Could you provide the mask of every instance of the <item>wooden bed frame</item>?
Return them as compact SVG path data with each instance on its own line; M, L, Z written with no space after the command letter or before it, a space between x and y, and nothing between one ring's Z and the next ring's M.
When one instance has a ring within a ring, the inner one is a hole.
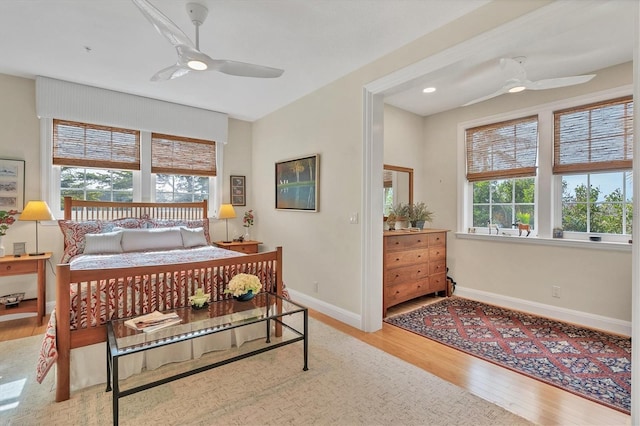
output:
M221 294L231 276L244 271L269 270L275 277L270 287L264 289L283 296L282 273L282 250L279 246L275 251L214 260L157 266L72 271L69 264L58 264L56 275L56 324L57 348L56 401L68 400L70 396L70 354L72 349L106 341L106 322L94 313L106 310L107 318L118 319L118 311L110 310L108 301L112 294L127 294L132 288L137 279L144 279L154 285L155 289L145 287L144 292L148 295L168 279L187 274L201 277L205 274L215 274L218 279L216 294ZM197 220L207 218L207 201L195 203L127 203L80 201L65 197L64 216L66 220L82 221L91 220L111 220L123 218L139 218ZM80 307L84 299L89 300L99 292L97 299L98 306L93 309L77 309L76 329L71 330L71 303L70 290L74 285L78 296L73 301ZM188 296L194 294L196 285L186 285L174 279L174 286L181 286L177 300L172 309L189 305ZM148 298L135 306L148 312L157 308L158 298ZM106 286L90 285L102 282L110 283ZM109 292L103 290L116 287L118 291Z

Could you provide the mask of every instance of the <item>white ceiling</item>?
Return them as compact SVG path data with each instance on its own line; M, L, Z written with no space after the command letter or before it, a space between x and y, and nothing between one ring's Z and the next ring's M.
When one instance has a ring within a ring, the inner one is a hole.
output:
M0 73L32 78L40 75L228 113L232 117L253 121L485 4L486 0L150 0L194 41L195 30L186 12L186 3L196 1L209 7L209 15L200 30L200 49L214 58L230 59L285 69L284 75L276 80L235 77L215 72L193 73L171 81L152 82L148 79L157 71L176 62L175 50L151 25L130 0L0 0ZM499 68L499 57L526 56L527 77L532 80L582 74L632 60L634 0L562 0L576 5L569 14L545 17L544 23L532 22L463 60L405 84L386 96L385 102L424 116L453 108L499 89L506 78ZM424 86L437 86L435 94L425 95L421 91Z
M0 0L0 73L31 78L38 75L224 112L233 117L253 121L404 45L460 16L486 4L486 0L195 0L209 8L209 15L200 30L200 49L214 58L235 60L285 69L284 75L277 79L259 79L235 77L215 72L193 73L171 81L150 82L149 78L157 71L176 62L175 50L151 25L130 0ZM195 30L186 12L186 0L150 0L195 42Z
M527 57L524 66L528 80L536 80L586 74L611 66L632 61L634 42L634 19L637 0L562 0L562 4L554 4L547 9L535 11L539 16L535 19L522 18L524 22L512 25L516 28L499 36L488 38L489 42L474 54L464 59L406 83L385 97L387 103L423 116L459 107L470 101L492 93L500 89L509 77L500 67L500 58ZM422 89L430 86L437 87L436 93L422 94ZM502 96L526 96L524 92Z

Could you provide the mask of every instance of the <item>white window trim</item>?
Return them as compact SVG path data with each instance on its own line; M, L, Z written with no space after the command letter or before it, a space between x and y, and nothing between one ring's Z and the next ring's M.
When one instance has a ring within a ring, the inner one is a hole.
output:
M633 85L625 85L616 88L504 113L459 123L457 127L457 173L458 183L457 188L458 208L456 237L464 239L477 239L493 241L595 248L610 250L618 250L631 251L631 246L628 242L628 236L602 236L602 242L593 242L588 239L589 234L569 233L562 239L552 238L553 228L561 223L561 200L562 192L561 177L552 174L553 145L553 111L584 105L633 94ZM518 237L518 230L506 229L499 231L509 235L490 235L487 227L475 227L476 233L468 233L472 223L472 185L466 180L466 150L465 133L466 129L519 118L538 114L538 172L536 178L536 202L535 215L536 230L527 237Z

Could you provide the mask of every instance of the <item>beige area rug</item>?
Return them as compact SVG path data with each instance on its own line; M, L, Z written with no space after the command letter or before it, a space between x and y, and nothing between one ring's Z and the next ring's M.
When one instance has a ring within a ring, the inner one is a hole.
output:
M302 342L293 344L120 399L120 425L258 425L283 424L306 425L512 425L529 424L526 420L418 368L317 321L310 318L309 371L302 371ZM112 423L111 393L106 393L103 385L94 386L74 393L69 401L55 403L54 375L50 373L41 386L35 382L35 367L41 336L0 343L0 425L108 425ZM139 375L147 377L159 374L157 370Z

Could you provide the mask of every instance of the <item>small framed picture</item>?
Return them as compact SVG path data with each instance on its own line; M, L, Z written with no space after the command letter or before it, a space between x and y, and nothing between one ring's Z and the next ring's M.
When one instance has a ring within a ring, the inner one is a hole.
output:
M230 176L231 184L230 194L231 198L231 204L234 206L246 206L246 180L245 176L232 175Z
M13 254L16 255L21 255L25 254L26 250L25 246L26 246L25 242L17 242L13 243Z

